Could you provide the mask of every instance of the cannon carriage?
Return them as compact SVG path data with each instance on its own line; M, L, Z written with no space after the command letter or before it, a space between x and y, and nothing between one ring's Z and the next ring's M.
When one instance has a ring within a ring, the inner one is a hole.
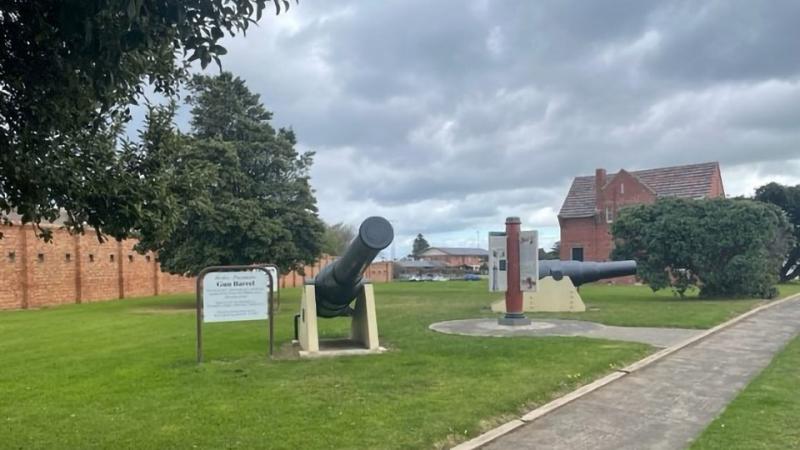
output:
M351 319L351 329L349 338L335 340L335 349L329 352L339 354L374 352L382 350L379 345L373 286L362 278L365 271L379 253L390 245L394 237L394 232L390 223L382 217L373 216L368 218L361 224L357 235L339 259L327 266L312 280L306 281L303 288L300 313L295 316L295 337L301 348L300 356L315 356L326 352L318 337L317 318L330 318L345 317Z

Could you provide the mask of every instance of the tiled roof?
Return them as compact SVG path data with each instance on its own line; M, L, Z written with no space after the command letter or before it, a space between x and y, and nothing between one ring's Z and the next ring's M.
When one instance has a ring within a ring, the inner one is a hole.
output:
M479 248L439 247L429 247L426 251L435 249L452 256L488 256L488 251L484 249Z
M719 164L715 162L635 171L628 172L654 191L657 197L665 197L700 198L704 197L709 193L714 174L719 170ZM595 176L581 176L575 178L559 213L559 217L568 218L590 217L595 214ZM616 174L606 174L606 180L611 181Z

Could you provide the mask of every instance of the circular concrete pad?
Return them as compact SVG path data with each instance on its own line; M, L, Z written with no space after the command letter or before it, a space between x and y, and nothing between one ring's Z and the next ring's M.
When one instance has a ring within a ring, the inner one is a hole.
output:
M632 327L608 326L593 322L573 320L545 319L535 319L530 325L520 326L505 326L498 324L497 318L483 318L441 322L430 325L430 329L441 333L471 336L501 337L524 336L576 336L647 343L657 347L668 347L690 338L702 332L704 330L669 328Z

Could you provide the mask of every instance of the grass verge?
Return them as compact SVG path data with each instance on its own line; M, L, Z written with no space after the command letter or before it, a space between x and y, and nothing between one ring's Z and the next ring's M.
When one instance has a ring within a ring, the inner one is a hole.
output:
M665 290L653 293L648 286L613 286L596 283L582 286L580 292L588 310L583 313L536 313L530 317L543 317L584 320L619 326L669 327L707 329L733 318L766 301L757 299L699 299L692 295L682 299ZM800 283L779 285L780 298L800 292Z
M711 423L690 448L694 450L726 449L781 449L800 448L800 428L796 425L800 414L800 373L797 369L800 365L800 336L791 341L787 346L755 380L730 403L721 416Z

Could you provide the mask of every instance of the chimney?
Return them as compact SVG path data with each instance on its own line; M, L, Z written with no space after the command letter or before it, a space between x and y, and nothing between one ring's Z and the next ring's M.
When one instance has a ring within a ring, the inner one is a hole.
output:
M601 168L597 168L595 172L595 207L597 211L603 211L604 202L602 189L606 182L606 170Z

